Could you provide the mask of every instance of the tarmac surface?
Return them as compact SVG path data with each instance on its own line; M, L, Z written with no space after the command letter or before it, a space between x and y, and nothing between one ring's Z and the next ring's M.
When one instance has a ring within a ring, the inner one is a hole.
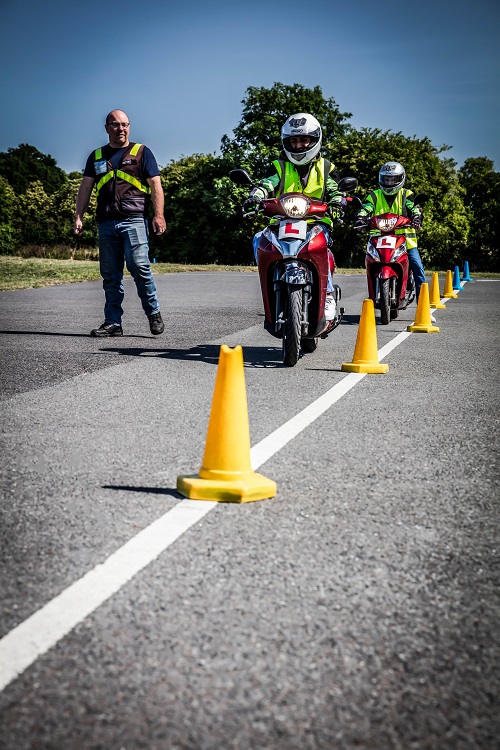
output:
M393 750L497 750L500 746L499 395L500 281L471 282L436 315L439 334L412 334L387 356L389 372L367 376L257 470L277 483L277 497L245 505L219 504L17 677L0 693L0 750ZM293 368L281 367L279 342L264 331L258 277L253 273L186 273L155 276L167 329L161 337L151 337L131 280L127 278L123 338L91 339L87 333L100 324L103 299L100 282L0 293L2 434L0 529L1 639L183 500L175 489L177 476L200 471L221 343L243 348L252 447L347 377L340 365L352 359L366 282L363 276L339 276L346 314L343 324ZM414 305L388 326L376 325L379 349L414 321Z

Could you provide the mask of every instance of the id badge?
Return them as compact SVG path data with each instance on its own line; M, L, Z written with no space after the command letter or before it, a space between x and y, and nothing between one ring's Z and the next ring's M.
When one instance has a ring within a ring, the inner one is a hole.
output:
M296 220L288 219L280 221L279 233L278 235L279 239L283 239L292 240L290 239L303 240L306 238L307 230L307 222L302 220Z
M100 160L94 162L94 166L96 175L107 173L108 169L108 165L106 160Z

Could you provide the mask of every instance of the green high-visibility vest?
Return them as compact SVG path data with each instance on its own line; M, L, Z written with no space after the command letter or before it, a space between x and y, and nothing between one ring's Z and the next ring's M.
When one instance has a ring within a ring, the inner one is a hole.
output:
M294 164L289 161L278 160L274 160L273 164L280 179L280 182L275 192L276 198L284 193L295 192L304 194L310 198L315 198L319 200L324 200L326 181L332 165L327 160L320 158L312 163L306 186L304 188L297 170ZM332 221L326 215L322 222L332 225ZM283 175L282 165L286 167ZM328 171L325 176L326 168Z
M373 215L378 215L388 213L396 214L402 216L407 216L406 199L412 196L413 192L408 190L400 189L394 198L392 204L389 204L385 195L381 189L376 189L368 195L364 203L371 203L373 206ZM399 235L405 235L407 242L407 249L417 248L417 238L416 229L411 226L406 228L396 229L395 233ZM370 235L378 235L381 233L376 230L371 230Z

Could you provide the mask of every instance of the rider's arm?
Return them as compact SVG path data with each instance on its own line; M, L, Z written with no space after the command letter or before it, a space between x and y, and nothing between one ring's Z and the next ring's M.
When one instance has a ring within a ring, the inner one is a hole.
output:
M414 203L409 196L406 196L406 207L409 214L412 218L416 216L420 216L422 213L422 209L418 206L414 204Z
M343 195L338 188L338 173L336 169L334 169L332 164L332 169L329 174L327 178L326 185L326 197L328 204L340 207Z
M268 195L273 193L280 181L280 177L277 172L274 166L271 166L266 174L259 182L257 186L253 188L249 195L249 198L255 197L259 199L266 199Z
M371 199L370 195L365 198L362 207L358 212L356 216L359 217L371 216L374 211L374 205Z

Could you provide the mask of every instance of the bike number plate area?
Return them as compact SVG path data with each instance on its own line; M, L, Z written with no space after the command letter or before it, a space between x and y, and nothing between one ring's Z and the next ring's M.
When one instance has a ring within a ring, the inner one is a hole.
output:
M280 222L278 237L280 239L288 239L303 240L306 238L307 230L307 222L302 220L294 220L288 219Z
M397 237L393 236L382 236L377 239L376 245L377 249L395 249L397 240Z

